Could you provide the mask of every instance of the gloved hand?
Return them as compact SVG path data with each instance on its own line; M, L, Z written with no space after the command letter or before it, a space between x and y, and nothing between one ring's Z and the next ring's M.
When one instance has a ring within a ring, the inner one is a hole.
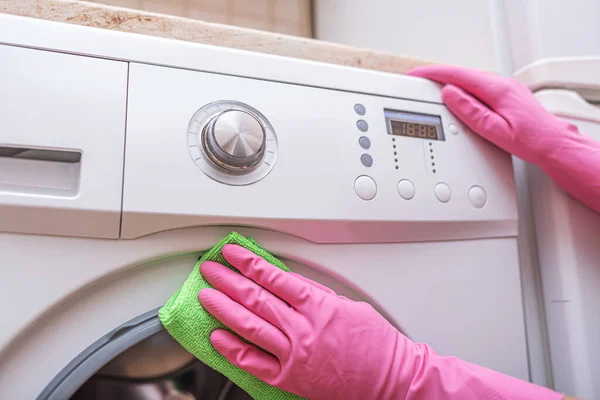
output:
M232 363L267 383L311 400L326 399L375 399L379 400L396 399L544 399L559 400L563 396L551 391L451 357L440 357L425 344L416 344L404 336L366 303L353 301L335 294L331 289L296 274L284 272L248 250L235 245L225 245L222 250L224 258L242 273L240 274L218 263L207 261L200 266L202 275L216 289L203 289L198 296L202 306L220 321L244 338L258 346L248 344L229 331L215 330L210 338L214 348Z
M437 65L414 68L407 75L425 78L446 84L442 91L442 99L451 112L475 132L504 150L524 160L537 165L552 177L558 185L591 208L600 212L600 143L588 137L580 135L576 126L558 118L548 111L537 101L528 88L513 79L501 77L491 73L452 66Z

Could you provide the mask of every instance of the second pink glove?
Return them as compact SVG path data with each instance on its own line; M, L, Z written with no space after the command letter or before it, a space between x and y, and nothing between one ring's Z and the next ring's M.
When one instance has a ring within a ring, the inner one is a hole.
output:
M487 72L451 66L436 65L416 68L408 72L409 75L425 78L446 84L442 91L443 101L455 115L475 132L506 151L543 169L558 185L591 208L600 211L600 142L580 134L576 126L555 116L544 108L536 99L528 88L513 79L501 77Z

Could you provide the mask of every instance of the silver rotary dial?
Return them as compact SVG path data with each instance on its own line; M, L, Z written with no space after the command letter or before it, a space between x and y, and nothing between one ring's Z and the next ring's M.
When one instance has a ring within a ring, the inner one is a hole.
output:
M212 179L223 184L239 186L252 184L266 177L276 164L279 152L277 136L272 125L260 111L243 102L228 100L219 100L207 104L196 111L190 120L188 127L187 140L188 151L192 160L201 171Z
M261 162L265 151L266 136L264 127L257 118L245 110L235 109L226 109L215 116L208 122L202 131L202 143L205 153L214 165L230 173L243 174L249 172Z

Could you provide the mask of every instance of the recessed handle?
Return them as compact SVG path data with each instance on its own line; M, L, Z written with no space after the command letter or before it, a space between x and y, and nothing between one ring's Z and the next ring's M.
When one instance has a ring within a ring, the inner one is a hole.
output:
M29 148L25 147L0 146L0 192L25 195L48 195L66 197L75 197L79 191L79 186L82 152L74 150Z
M52 161L68 163L78 163L81 159L81 152L78 151L66 150L31 148L22 147L0 146L0 158L6 158L21 159L45 161Z

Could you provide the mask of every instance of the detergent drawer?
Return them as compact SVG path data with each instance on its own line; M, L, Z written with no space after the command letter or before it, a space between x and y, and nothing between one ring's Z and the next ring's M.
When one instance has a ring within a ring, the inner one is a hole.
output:
M124 146L128 63L8 46L0 46L0 140L0 231L108 238L118 238L119 232Z

